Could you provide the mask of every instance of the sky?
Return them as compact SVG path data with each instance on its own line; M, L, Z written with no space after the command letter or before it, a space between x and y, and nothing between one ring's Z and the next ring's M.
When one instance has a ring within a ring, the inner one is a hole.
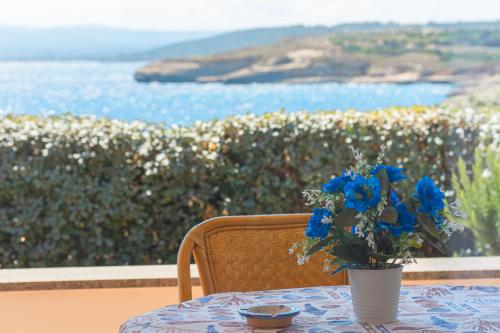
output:
M315 25L334 25L339 23L372 21L410 23L496 20L500 20L500 0L139 0L1 0L0 25L47 27L83 25L102 25L134 29L159 30L231 30L255 27L280 26L296 24Z

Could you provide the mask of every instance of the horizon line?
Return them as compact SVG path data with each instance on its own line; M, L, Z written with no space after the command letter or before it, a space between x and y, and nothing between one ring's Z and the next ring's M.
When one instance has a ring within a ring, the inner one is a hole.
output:
M191 30L164 29L146 28L139 28L102 24L98 23L94 24L88 24L56 25L52 26L40 25L20 25L4 24L0 23L0 28L8 28L32 30L49 30L66 29L89 28L100 28L129 31L134 32L170 32L174 33L193 32L208 32L221 33L248 30L282 28L302 26L305 27L334 27L344 25L367 24L374 24L407 26L444 25L450 25L454 24L467 23L471 24L476 23L500 23L500 18L492 20L466 20L462 19L456 20L440 20L438 21L430 20L423 22L413 21L415 22L405 22L390 20L385 21L379 20L373 20L341 22L329 25L327 24L318 24L292 23L285 25L270 25L252 26L219 30L206 29L206 30L195 29Z

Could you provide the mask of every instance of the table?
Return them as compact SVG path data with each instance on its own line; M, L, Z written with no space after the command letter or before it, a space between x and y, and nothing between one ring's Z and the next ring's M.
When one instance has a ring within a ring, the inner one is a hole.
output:
M353 313L349 287L345 286L308 288L240 293L224 293L211 295L176 305L167 306L128 320L120 328L120 333L161 332L191 332L214 333L261 332L300 333L355 332L381 333L395 332L500 332L500 288L492 286L402 286L399 307L398 322L380 325L361 324L355 321ZM294 325L286 329L274 330L257 330L246 326L244 318L240 317L236 310L251 304L287 304L301 307L302 313L294 319Z

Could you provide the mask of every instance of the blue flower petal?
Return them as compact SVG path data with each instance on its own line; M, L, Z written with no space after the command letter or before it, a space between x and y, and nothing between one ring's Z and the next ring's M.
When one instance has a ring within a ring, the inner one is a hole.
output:
M394 166L379 164L381 165L377 165L370 173L375 176L381 169L385 169L388 175L389 181L392 182L397 182L405 179L408 177L403 173L404 169L402 168L394 167Z
M320 238L322 239L326 237L331 227L331 223L322 223L323 218L332 216L331 212L325 208L315 208L311 217L307 225L305 233L306 236L312 238Z
M437 213L444 209L444 194L434 183L430 177L425 176L416 184L416 197L420 204L419 211L430 215L437 218Z
M380 183L377 177L371 177L367 179L360 175L357 175L355 179L345 185L344 192L346 196L345 207L354 209L359 212L364 212L371 208L375 207L379 203L381 198L380 187Z
M329 183L323 184L322 188L322 192L327 193L327 192L334 193L338 192L343 190L344 186L350 181L351 181L351 177L349 176L344 172L341 176L331 179Z

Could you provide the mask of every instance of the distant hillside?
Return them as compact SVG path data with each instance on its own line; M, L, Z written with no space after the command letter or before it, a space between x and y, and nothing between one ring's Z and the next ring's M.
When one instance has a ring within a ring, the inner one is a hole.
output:
M80 60L84 59L101 60L113 60L127 54L135 53L182 41L202 38L213 35L214 32L189 31L185 32L163 31L139 31L96 26L83 26L63 28L29 28L0 26L0 60Z
M324 26L304 26L300 25L287 27L267 28L262 28L229 32L202 39L176 43L160 48L131 55L126 59L137 60L171 59L198 56L210 55L251 47L267 45L287 38L305 36L310 36L338 32L370 31L381 30L402 29L403 27L398 24L366 23L360 23L358 24L344 24L330 27Z
M500 74L500 22L486 23L433 24L422 26L412 26L382 25L378 24L339 26L330 28L318 27L314 28L296 27L280 30L289 32L296 31L296 35L280 38L276 34L276 41L260 46L243 48L213 55L156 61L138 70L135 76L138 81L145 82L155 81L164 82L213 82L236 83L267 82L310 82L333 81L390 82L414 82L418 81L451 82L475 79L476 76ZM239 45L264 42L264 35L259 28L255 41L249 31L237 32L204 39L205 44L223 37L240 36L241 40ZM217 43L213 43L214 49L221 46ZM172 51L180 44L170 46ZM245 41L243 33L248 37Z

